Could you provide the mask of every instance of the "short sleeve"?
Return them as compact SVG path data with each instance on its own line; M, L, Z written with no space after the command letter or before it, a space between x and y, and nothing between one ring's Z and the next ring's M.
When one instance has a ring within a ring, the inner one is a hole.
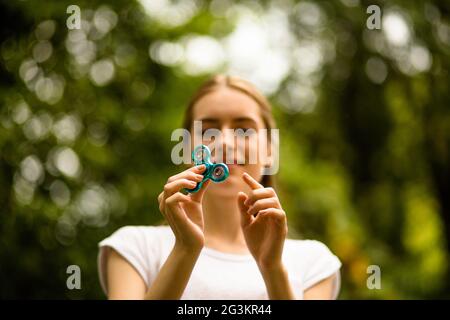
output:
M307 264L305 265L303 277L303 291L311 287L317 283L335 274L336 274L333 289L333 299L337 298L340 288L340 272L341 262L329 249L326 245L318 241L312 240L308 240L307 256L306 257Z
M113 249L129 262L143 279L147 286L151 283L152 279L157 272L159 257L155 234L156 232L155 228L138 226L127 226L119 229L110 236L99 243L98 266L98 270L100 283L105 294L108 294L106 270L106 261L109 248Z

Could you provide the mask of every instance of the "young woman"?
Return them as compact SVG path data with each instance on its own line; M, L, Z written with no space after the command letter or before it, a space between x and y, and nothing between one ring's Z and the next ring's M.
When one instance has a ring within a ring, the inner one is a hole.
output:
M120 229L99 244L99 272L101 284L109 299L336 299L340 286L339 271L341 264L338 258L322 243L312 240L298 240L286 239L287 229L286 214L273 186L273 176L261 174L262 169L269 164L260 159L255 163L229 164L230 175L223 183L205 183L197 193L186 194L183 189L193 189L202 178L203 166L194 166L169 178L158 198L160 210L169 226L127 226ZM225 129L273 129L275 125L269 102L250 83L238 78L226 76L217 76L204 84L193 97L186 111L184 127L192 131L194 121L201 120L203 129L215 128L223 132L231 132ZM235 158L238 151L234 147L234 136L225 134L221 142L225 153L230 152ZM254 150L256 143L245 145L245 157Z

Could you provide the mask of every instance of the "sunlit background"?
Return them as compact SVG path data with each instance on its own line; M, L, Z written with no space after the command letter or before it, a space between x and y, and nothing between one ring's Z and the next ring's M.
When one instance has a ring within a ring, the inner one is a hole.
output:
M450 297L449 253L450 249L450 7L449 1L368 1L350 0L316 1L234 1L230 0L196 1L145 0L137 1L2 1L0 44L0 298L104 298L97 276L97 243L123 225L153 225L162 222L156 199L167 177L181 169L170 162L170 133L181 125L182 116L190 95L210 74L225 73L241 76L253 82L272 101L281 136L280 172L278 179L279 195L288 217L291 237L322 240L343 261L341 299L358 298L393 299ZM82 290L69 290L66 286L66 266L78 264L82 272ZM368 5L378 4L382 11L381 30L369 30L366 25ZM382 289L369 291L366 284L368 265L380 266ZM81 30L69 30L66 25L68 5L81 7Z

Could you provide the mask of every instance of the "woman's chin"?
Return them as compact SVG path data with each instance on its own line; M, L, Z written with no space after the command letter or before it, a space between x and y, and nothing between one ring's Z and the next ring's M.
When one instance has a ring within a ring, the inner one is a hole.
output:
M239 177L232 175L230 175L225 181L218 183L211 183L208 187L208 188L207 192L212 195L220 197L236 197L239 191L242 191L245 187L242 182L243 182Z

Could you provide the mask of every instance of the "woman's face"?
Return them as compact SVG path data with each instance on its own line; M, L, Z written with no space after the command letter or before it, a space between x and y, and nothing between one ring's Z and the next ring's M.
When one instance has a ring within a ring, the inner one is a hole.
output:
M229 177L225 181L218 183L211 183L208 188L208 194L215 195L222 197L226 196L235 197L239 191L249 191L248 187L242 179L243 172L246 172L259 181L261 180L261 170L264 164L262 159L258 157L258 144L263 143L261 137L257 132L265 127L263 120L260 114L260 106L249 96L237 90L226 88L221 88L203 96L197 101L193 109L193 121L201 121L202 125L202 133L209 129L215 129L220 130L222 139L216 145L222 147L222 159L218 159L220 153L216 150L212 150L212 162L219 162L221 160L227 163L230 173ZM228 129L244 129L242 130L252 129L257 133L246 137L239 144L237 136ZM245 164L237 164L239 155L245 160ZM203 144L211 146L214 141L203 140ZM251 162L250 155L256 156Z

